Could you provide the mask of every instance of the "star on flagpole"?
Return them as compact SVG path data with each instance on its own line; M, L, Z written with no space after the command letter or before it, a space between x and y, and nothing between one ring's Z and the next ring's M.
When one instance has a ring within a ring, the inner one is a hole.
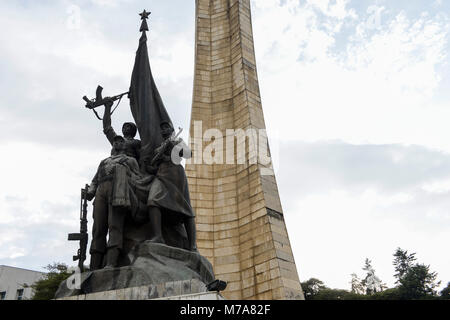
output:
M142 32L149 31L148 24L147 25L147 20L149 17L151 13L152 12L147 12L145 9L143 12L139 14L141 17L142 23L140 28L140 32Z
M147 19L148 19L151 13L152 12L147 12L145 9L143 12L138 15L140 15L142 20Z

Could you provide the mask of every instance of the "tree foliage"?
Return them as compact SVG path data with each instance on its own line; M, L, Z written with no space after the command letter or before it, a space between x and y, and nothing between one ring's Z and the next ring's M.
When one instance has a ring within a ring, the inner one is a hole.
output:
M397 248L395 253L394 254L394 259L393 263L395 268L395 272L396 272L394 276L397 278L396 283L400 283L400 280L413 265L416 260L415 255L417 253L408 254L408 250L402 250L401 248Z
M319 291L311 300L365 300L367 297L364 295L353 293L346 290L340 289L334 289L326 288L324 289Z
M366 277L362 280L361 285L362 283L362 288L366 290L365 291L366 295L371 295L384 290L385 286L382 282L375 274L375 269L373 268L371 260L370 261L367 257L363 269L366 273Z
M400 288L401 297L404 299L422 299L428 296L437 296L436 288L440 285L440 282L436 282L437 273L430 271L430 267L426 265L422 264L417 264L408 269L408 270L399 281L400 283L399 290Z
M322 281L318 279L314 278L311 278L305 282L302 282L301 285L303 291L306 299L310 300L322 290L326 289L326 287Z
M362 299L365 297L359 294L350 292L346 290L338 289L333 289L326 287L322 281L316 278L312 278L304 282L301 283L305 296L305 300L355 300Z
M447 286L440 292L441 298L446 300L450 300L450 282L448 282Z
M395 251L393 263L395 271L396 287L389 288L375 275L375 271L370 260L366 259L363 269L366 273L365 277L361 280L356 273L351 274L351 291L329 288L320 280L316 278L312 278L301 284L307 300L402 300L425 299L443 299L450 300L450 281L441 292L439 297L436 289L441 284L437 280L437 273L430 270L430 266L416 262L416 253L408 253L408 251L399 248Z
M416 263L415 253L410 254L405 250L398 248L394 254L394 265L396 273L395 276L397 280L400 299L408 300L415 299L421 299L432 298L437 296L436 288L440 285L440 282L436 282L437 276L437 272L430 272L430 266L423 264Z
M48 272L43 279L38 281L31 286L34 290L33 300L49 300L54 299L55 294L61 282L67 279L72 274L68 272L68 266L62 263L53 263L44 268L49 271Z
M351 293L358 294L363 294L367 291L366 290L362 281L357 275L358 274L353 273L352 275L351 273L351 283L350 281L351 287Z

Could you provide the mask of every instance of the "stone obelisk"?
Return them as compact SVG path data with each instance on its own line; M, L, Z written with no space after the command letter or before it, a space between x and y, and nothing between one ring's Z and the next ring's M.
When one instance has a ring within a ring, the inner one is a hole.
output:
M251 18L250 0L196 0L196 52L194 88L190 134L194 157L186 167L192 203L196 213L198 246L200 251L213 265L216 278L227 281L229 285L223 294L226 299L304 299L286 228L275 176L267 173L271 167L258 162L232 163L206 163L202 159L202 151L212 142L201 135L208 130L217 129L225 134L219 143L231 137L225 135L228 129L265 129L256 66ZM250 156L249 142L245 148L245 155ZM235 148L232 154L238 157ZM236 148L241 146L238 141Z

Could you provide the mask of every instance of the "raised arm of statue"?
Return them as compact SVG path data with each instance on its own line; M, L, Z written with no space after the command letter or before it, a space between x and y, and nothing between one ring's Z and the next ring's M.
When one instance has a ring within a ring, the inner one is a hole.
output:
M103 118L103 129L104 133L111 144L112 146L113 144L114 139L117 135L111 125L111 110L113 103L113 101L108 101L105 105L105 110Z

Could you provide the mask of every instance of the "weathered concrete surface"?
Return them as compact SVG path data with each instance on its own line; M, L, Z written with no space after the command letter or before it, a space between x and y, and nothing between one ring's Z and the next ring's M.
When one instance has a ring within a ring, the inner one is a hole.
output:
M223 300L223 298L218 292L208 292L204 283L196 279L190 280L169 282L156 285L152 285L136 287L99 292L87 294L82 294L75 296L65 297L57 300L155 300Z
M106 292L121 289L147 286L152 286L156 288L164 283L169 283L179 281L190 281L195 278L205 285L214 280L214 274L210 262L198 253L161 244L157 244L146 241L134 247L129 253L130 265L125 267L110 269L103 269L81 274L81 284L80 289L70 290L65 282L62 282L56 294L56 298L68 297L100 292Z

